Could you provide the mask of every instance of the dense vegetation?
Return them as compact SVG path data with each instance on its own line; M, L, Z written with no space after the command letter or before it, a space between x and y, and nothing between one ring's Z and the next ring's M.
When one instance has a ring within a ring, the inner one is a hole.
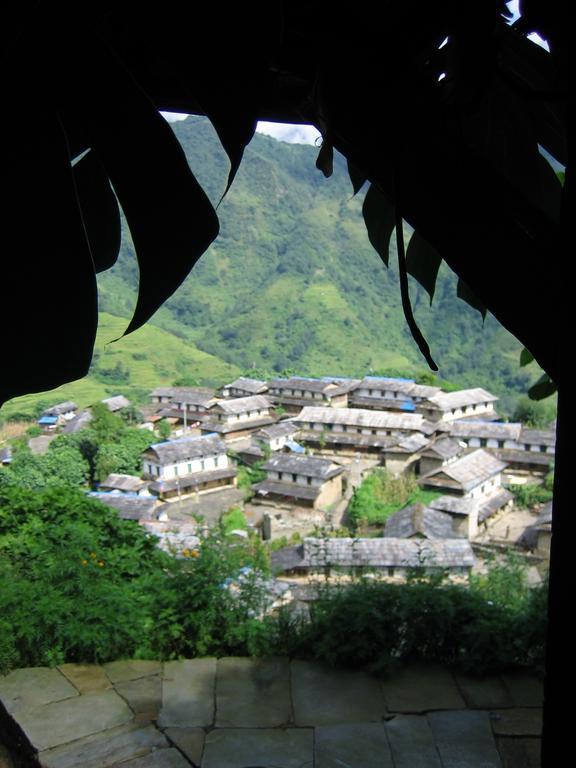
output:
M424 490L419 485L415 476L410 474L395 477L384 469L377 468L366 477L359 487L355 489L348 511L348 524L352 531L369 526L383 527L389 517L397 511L411 504L421 503L426 505L441 494L437 492Z
M266 579L269 573L268 558L259 539L231 537L228 533L244 524L237 510L225 515L220 528L203 537L196 549L185 549L176 557L157 548L155 539L136 523L119 519L115 512L77 490L55 486L36 491L0 486L0 672L16 667L76 662L100 662L121 658L172 658L208 655L259 655L284 654L382 670L402 659L422 658L457 665L474 672L488 672L516 665L539 667L543 662L546 587L528 589L520 562L513 561L493 566L486 576L472 578L469 587L444 584L441 575L430 578L415 570L408 585L360 583L337 590L326 587L307 620L286 609L267 614Z

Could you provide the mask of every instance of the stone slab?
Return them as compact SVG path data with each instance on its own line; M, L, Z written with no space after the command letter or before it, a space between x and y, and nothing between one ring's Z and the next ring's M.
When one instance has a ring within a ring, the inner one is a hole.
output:
M0 676L0 699L9 713L14 714L22 710L79 696L77 689L57 670L46 667L33 667L15 670L4 676Z
M335 669L316 663L295 660L291 664L291 685L295 724L301 726L328 725L351 722L379 722L386 714L386 705L378 680L359 671Z
M162 706L159 717L159 724L163 727L198 727L209 726L213 724L215 712L215 697L216 659L212 658L169 662L164 664L162 699Z
M156 720L160 711L162 699L162 680L160 675L152 675L150 676L141 678L121 683L115 684L115 690L126 700L132 711L142 719Z
M201 768L246 768L250 766L281 768L313 768L314 732L311 728L273 729L216 729L207 734Z
M162 663L157 661L141 660L122 660L107 663L103 665L104 670L112 683L126 682L150 675L162 674Z
M96 691L110 689L112 685L104 670L100 665L92 664L86 665L69 663L58 666L58 669L80 693L88 693Z
M394 768L443 768L440 760L430 725L425 715L398 715L386 722L385 726L394 762Z
M161 732L151 725L144 727L130 724L125 726L104 731L53 749L45 751L40 754L40 764L44 768L107 768L119 762L142 756L154 749L169 747L168 742Z
M414 664L396 671L382 680L382 687L389 712L414 714L437 710L466 709L466 704L459 691L453 676L449 671L442 667L434 665Z
M385 728L383 723L346 723L342 724L316 727L315 731L314 768L373 768L395 768L390 750Z
M511 696L500 677L496 676L491 676L480 678L462 674L456 674L455 677L458 687L463 696L468 708L477 709L488 709L512 707L513 701Z
M541 743L540 739L497 738L497 745L501 758L503 768L541 768Z
M543 682L535 676L527 673L518 672L503 674L502 677L503 681L511 696L516 707L542 707L544 698L544 693Z
M124 762L117 763L114 765L123 768L190 768L190 765L177 749L168 748L170 749L161 749L151 753L148 755Z
M503 768L492 732L488 713L479 711L462 710L454 712L432 712L427 715L442 763L443 768Z
M289 724L292 718L290 687L290 663L286 658L264 659L233 658L218 659L216 686L216 727L275 727Z
M113 689L80 696L19 711L17 721L34 748L40 751L61 745L80 738L124 724L132 720L133 713L122 698Z
M204 747L205 737L205 731L201 728L167 728L164 733L169 740L195 765L199 766L201 761Z
M496 710L491 713L492 730L495 734L506 736L529 736L540 737L542 733L543 723L542 709L532 708L519 708L517 709Z

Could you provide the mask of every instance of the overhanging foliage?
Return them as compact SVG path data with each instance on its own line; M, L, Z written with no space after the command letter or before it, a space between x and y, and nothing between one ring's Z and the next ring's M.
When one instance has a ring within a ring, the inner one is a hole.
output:
M208 115L229 157L231 183L259 118L315 123L325 137L317 167L329 175L333 147L347 157L355 189L367 178L374 204L364 209L368 232L385 261L388 222L407 221L416 232L401 263L432 295L441 258L461 277L463 299L492 313L520 339L552 380L559 382L560 325L557 319L558 293L563 280L561 257L567 241L565 226L571 207L568 167L564 188L538 149L543 146L561 165L568 161L567 103L570 51L562 7L551 17L537 1L525 6L522 22L510 28L501 0L471 6L450 0L431 2L388 2L383 8L361 5L339 13L332 5L279 2L198 9L197 4L148 8L127 1L45 4L12 7L7 13L2 81L5 106L18 115L33 114L28 120L4 119L5 237L16 245L6 258L9 275L4 308L13 325L4 339L5 361L1 399L51 388L84 375L90 363L97 323L95 273L114 264L119 243L118 200L128 220L140 268L139 301L127 332L140 327L175 290L218 233L217 214L188 166L173 133L157 112L162 109ZM551 54L541 49L525 36L536 28L550 41ZM38 322L18 322L24 302ZM402 301L410 318L406 283Z

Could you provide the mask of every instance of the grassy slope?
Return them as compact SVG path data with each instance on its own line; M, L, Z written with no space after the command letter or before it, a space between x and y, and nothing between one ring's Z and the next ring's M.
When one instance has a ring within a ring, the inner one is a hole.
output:
M98 362L99 366L107 369L112 368L119 362L130 370L130 381L126 384L116 385L102 381L93 373L82 379L45 393L37 393L14 399L3 406L0 416L7 418L16 413L32 413L39 403L49 404L71 399L81 408L108 396L120 393L141 398L149 390L157 386L168 385L185 376L195 379L201 384L211 385L234 378L239 374L239 369L200 350L191 342L177 337L162 329L149 325L114 343L108 343L122 334L126 326L126 319L101 312L96 349L99 353Z

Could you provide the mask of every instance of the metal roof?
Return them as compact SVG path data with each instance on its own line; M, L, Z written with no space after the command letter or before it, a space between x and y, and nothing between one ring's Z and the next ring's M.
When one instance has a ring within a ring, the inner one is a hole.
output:
M258 380L247 377L239 377L231 383L225 386L224 389L230 389L234 388L249 392L255 395L260 394L268 388L267 381Z

